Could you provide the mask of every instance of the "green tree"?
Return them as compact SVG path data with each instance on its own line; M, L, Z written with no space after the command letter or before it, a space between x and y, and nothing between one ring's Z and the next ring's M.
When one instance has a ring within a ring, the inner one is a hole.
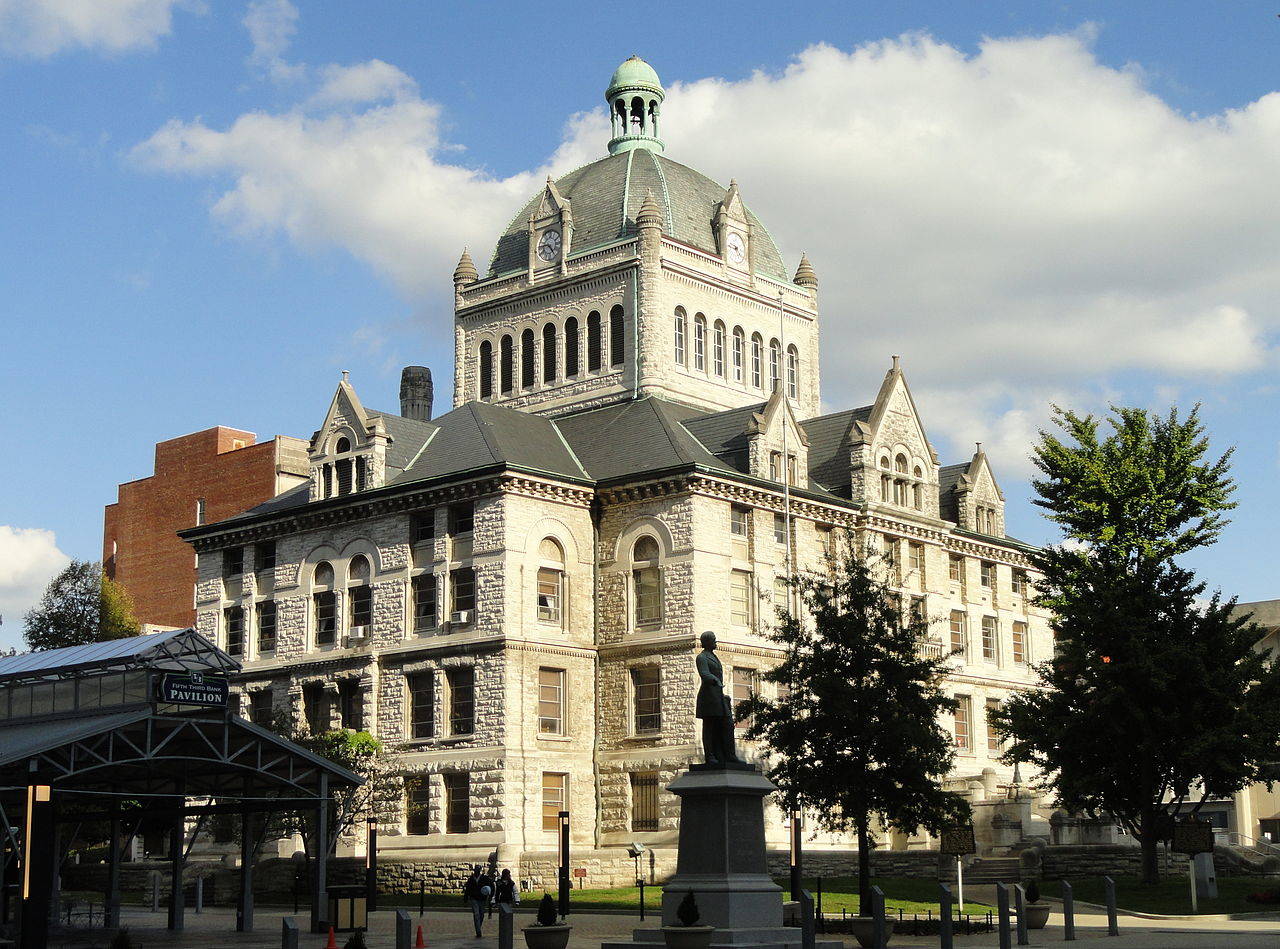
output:
M923 826L933 831L968 817L968 804L958 795L944 790L940 782L951 770L954 754L952 738L939 724L939 715L955 710L955 702L940 688L946 661L920 647L930 622L924 616L905 614L900 599L879 576L883 571L846 542L834 544L826 573L797 574L787 580L798 601L798 610L778 609L778 622L765 634L784 648L784 659L763 677L779 687L776 700L758 694L738 705L738 719L750 718L747 737L764 741L771 751L768 772L790 809L811 809L821 827L832 832L856 831L859 850L859 889L863 914L870 913L871 820L911 834Z
M100 563L74 560L50 582L37 606L26 614L24 637L30 650L40 651L135 636L140 632L130 599L122 587L104 575Z
M1223 602L1217 592L1205 600L1205 585L1175 559L1214 542L1226 525L1234 484L1229 474L1230 451L1213 460L1197 410L1181 419L1175 409L1161 417L1136 408L1115 408L1105 434L1100 419L1055 408L1055 422L1063 435L1042 432L1033 459L1043 476L1033 482L1038 504L1064 530L1064 542L1034 554L1031 561L1042 574L1036 601L1052 612L1055 657L1036 668L1039 688L1013 696L993 719L1001 734L1011 739L1004 760L1031 762L1041 770L1041 782L1067 809L1116 818L1142 845L1144 881L1158 881L1158 843L1171 835L1173 820L1197 813L1205 797L1224 797L1266 776L1264 762L1276 760L1280 731L1280 669L1253 650L1260 631L1242 618L1231 618L1235 600Z

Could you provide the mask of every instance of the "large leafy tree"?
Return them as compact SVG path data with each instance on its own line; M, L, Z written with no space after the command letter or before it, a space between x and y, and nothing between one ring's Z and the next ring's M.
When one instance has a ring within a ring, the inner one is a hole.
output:
M74 560L49 583L38 605L26 614L24 636L29 649L39 651L85 644L137 635L140 631L129 597L122 587L104 575L100 563Z
M951 736L940 726L939 715L953 711L956 703L941 690L945 661L920 647L930 625L926 617L904 613L900 597L881 579L882 569L848 542L834 544L826 572L797 574L788 581L797 601L797 609L778 609L778 621L766 634L785 649L783 661L763 676L780 687L777 700L757 695L739 705L738 718L751 717L747 737L764 741L771 751L768 772L791 809L811 809L821 827L836 832L856 831L859 850L859 886L863 913L870 912L872 820L909 833L924 827L935 831L968 815L968 806L962 797L944 790L940 783L950 770L955 755Z
M1064 530L1064 542L1033 554L1033 563L1043 574L1037 601L1051 611L1056 655L1038 668L1039 688L1012 697L995 717L998 730L1011 739L1005 759L1031 762L1041 770L1043 784L1070 810L1114 816L1142 845L1144 881L1158 881L1157 844L1171 835L1173 820L1198 812L1204 798L1226 796L1267 775L1265 763L1280 758L1280 668L1253 650L1260 633L1216 593L1206 598L1204 586L1176 558L1214 542L1226 525L1234 484L1229 474L1230 451L1213 459L1198 413L1154 415L1137 408L1116 408L1107 420L1056 409L1057 433L1042 433L1033 458L1042 475L1034 483L1038 505Z

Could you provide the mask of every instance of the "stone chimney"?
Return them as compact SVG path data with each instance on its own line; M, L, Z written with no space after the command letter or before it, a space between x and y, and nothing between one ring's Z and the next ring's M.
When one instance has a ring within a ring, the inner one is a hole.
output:
M428 422L432 417L433 399L433 382L430 368L420 366L406 366L402 371L400 390L401 413L402 417Z

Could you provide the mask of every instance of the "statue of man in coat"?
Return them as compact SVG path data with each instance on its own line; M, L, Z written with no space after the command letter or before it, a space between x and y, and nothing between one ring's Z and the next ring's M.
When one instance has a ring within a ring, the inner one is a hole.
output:
M702 721L702 735L706 764L722 766L740 763L734 748L734 723L731 702L724 692L724 678L722 665L715 653L716 639L714 633L707 631L699 638L703 648L696 658L696 667L700 680L700 687L697 695L695 713Z

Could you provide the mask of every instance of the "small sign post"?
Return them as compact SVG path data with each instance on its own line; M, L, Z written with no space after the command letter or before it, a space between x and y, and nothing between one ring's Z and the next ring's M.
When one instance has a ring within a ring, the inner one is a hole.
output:
M1173 826L1172 851L1188 855L1189 875L1191 894L1192 914L1198 914L1198 899L1195 868L1195 858L1197 854L1212 853L1214 846L1214 834L1212 825L1207 821L1191 819L1177 822Z
M962 857L976 852L976 844L973 823L959 824L945 828L941 831L939 849L941 853L954 855L956 859L958 911L963 916L964 909L963 868Z

